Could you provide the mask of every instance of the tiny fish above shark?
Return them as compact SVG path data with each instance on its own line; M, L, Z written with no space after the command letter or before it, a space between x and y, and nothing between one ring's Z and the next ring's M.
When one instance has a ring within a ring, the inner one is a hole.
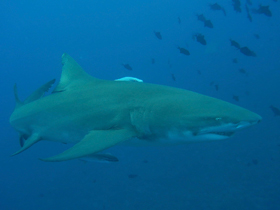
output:
M140 82L130 82L131 78L115 81L102 80L93 77L86 73L76 61L65 52L62 56L63 66L60 81L51 94L43 97L45 93L50 89L55 80L51 80L36 90L23 102L19 100L16 84L14 88L16 103L16 107L10 118L10 123L18 133L21 147L13 156L25 150L42 140L66 143L75 143L75 145L60 154L41 160L55 162L80 158L93 157L99 160L117 160L114 156L102 155L102 151L116 145L146 146L151 145L172 145L185 144L195 142L221 140L229 138L237 131L258 123L262 118L258 115L248 110L221 100L210 97L186 90L171 87Z

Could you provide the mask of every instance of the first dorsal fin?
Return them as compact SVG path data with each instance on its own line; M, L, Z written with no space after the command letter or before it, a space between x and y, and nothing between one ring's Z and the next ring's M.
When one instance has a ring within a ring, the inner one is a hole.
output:
M69 88L69 86L80 84L86 82L90 80L94 80L95 78L86 73L82 68L71 56L66 53L65 52L62 56L62 66L63 64L62 71L60 81L56 88L54 89L53 93L57 92L61 92L64 91Z

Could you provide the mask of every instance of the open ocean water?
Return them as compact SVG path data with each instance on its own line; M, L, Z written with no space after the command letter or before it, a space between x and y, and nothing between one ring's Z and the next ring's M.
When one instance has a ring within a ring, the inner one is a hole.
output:
M102 0L60 0L56 1L0 0L0 80L1 96L0 123L1 127L0 156L0 210L73 210L77 209L116 210L149 210L178 209L201 210L280 210L280 59L280 2L276 0L220 0L216 1L196 0L178 0L174 1L162 0ZM261 115L263 119L261 123L239 132L228 140L167 147L112 147L107 151L120 159L118 163L103 163L74 160L56 163L43 162L38 159L52 156L66 149L67 145L54 142L42 141L17 156L9 156L20 148L17 132L9 125L9 118L15 107L13 88L15 82L18 86L19 98L23 100L44 83L54 78L59 80L61 72L61 55L65 52L69 54L92 76L103 79L112 80L130 75L146 82L187 89L224 100L246 108Z

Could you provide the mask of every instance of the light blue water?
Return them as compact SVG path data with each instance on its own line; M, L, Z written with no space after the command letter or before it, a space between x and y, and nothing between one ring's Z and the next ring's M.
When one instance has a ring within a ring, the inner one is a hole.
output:
M279 129L280 117L275 117L269 106L273 105L280 108L279 92L280 66L279 52L280 16L280 3L272 0L254 0L250 9L259 7L259 4L270 6L272 17L250 13L253 19L252 23L247 19L245 9L246 0L241 0L242 13L235 13L231 1L219 1L227 13L226 18L221 11L213 11L209 9L209 3L216 3L203 0L175 1L144 0L98 1L83 0L37 1L15 1L1 0L0 5L0 75L1 100L0 183L0 210L57 209L152 209L237 210L253 209L270 210L279 209L280 203L280 133ZM126 76L135 76L147 82L184 88L225 100L252 110L263 117L261 124L245 130L226 141L160 148L141 148L119 147L110 148L110 152L118 157L120 161L112 164L86 163L76 160L58 163L44 163L37 158L46 157L59 153L65 149L65 145L49 142L40 142L18 156L10 157L11 154L19 149L18 135L9 124L8 119L14 108L13 84L18 83L20 99L23 99L41 85L53 78L59 79L61 70L60 58L63 52L67 52L76 59L87 72L95 77L111 80ZM230 45L229 38L239 42L241 46L247 46L256 53L257 57L247 57ZM202 14L213 23L214 29L204 27L202 22L198 21L196 15ZM202 33L208 43L205 47L191 38L197 33ZM191 56L180 54L177 45L190 50ZM121 64L129 63L134 71L128 71ZM160 31L162 40L156 38L153 31ZM244 68L248 75L240 74L239 68ZM233 95L239 96L239 103L233 99ZM155 64L151 64L151 58L155 58ZM231 62L236 57L239 63ZM181 25L177 19L179 15L181 19ZM256 38L253 34L258 34L260 38ZM137 175L134 179L128 175ZM215 91L215 84L220 88ZM176 80L171 79L173 73Z

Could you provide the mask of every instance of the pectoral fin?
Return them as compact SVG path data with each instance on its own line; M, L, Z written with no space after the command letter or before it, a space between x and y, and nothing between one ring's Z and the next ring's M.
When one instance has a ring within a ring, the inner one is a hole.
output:
M41 140L40 135L37 133L32 134L23 144L23 137L20 137L20 141L21 145L22 146L20 150L19 150L13 154L11 155L13 156L18 154L32 146L34 144Z
M96 130L92 131L87 135L78 143L72 147L62 153L52 157L40 160L52 162L64 161L72 159L80 158L86 156L99 152L113 146L134 136L135 136L135 133L129 130L125 129L122 129L118 130Z

